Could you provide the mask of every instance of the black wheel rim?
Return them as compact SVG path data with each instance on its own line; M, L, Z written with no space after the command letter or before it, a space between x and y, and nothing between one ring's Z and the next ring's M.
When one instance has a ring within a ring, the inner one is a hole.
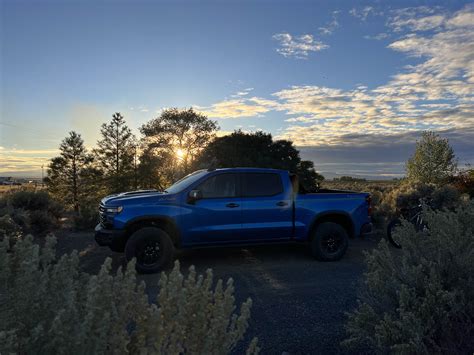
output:
M326 253L331 254L333 254L337 253L340 249L342 245L343 240L341 236L337 234L329 234L325 236L324 236L321 241L322 243L322 247Z
M161 258L162 252L160 247L160 243L157 241L145 241L141 243L137 251L137 262L145 266L151 266L159 262L160 258Z

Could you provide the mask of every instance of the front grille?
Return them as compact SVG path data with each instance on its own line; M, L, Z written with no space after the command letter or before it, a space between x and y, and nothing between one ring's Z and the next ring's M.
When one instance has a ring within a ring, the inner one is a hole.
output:
M104 205L100 203L99 208L99 222L102 227L109 227L110 225L107 220L106 209Z

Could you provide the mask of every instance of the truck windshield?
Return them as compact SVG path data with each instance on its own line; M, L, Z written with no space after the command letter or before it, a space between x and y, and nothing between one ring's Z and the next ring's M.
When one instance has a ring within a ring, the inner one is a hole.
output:
M198 180L199 179L204 175L206 174L206 170L198 170L184 177L176 182L165 190L166 193L177 193L183 190L191 184Z

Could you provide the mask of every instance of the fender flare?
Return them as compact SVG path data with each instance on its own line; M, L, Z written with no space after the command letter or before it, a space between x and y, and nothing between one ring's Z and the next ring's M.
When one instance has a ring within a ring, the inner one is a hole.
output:
M353 220L351 216L348 212L339 210L331 210L329 211L325 211L318 214L314 217L312 221L308 230L307 240L311 240L312 233L318 224L325 222L332 222L337 223L344 227L348 233L349 237L354 237L356 233L355 232L355 226Z
M134 226L144 225L162 227L170 236L172 240L175 247L179 247L181 243L181 235L180 230L175 220L169 216L161 215L144 215L137 217L133 218L125 223L124 229L126 230L127 238L136 230L140 228L134 228Z

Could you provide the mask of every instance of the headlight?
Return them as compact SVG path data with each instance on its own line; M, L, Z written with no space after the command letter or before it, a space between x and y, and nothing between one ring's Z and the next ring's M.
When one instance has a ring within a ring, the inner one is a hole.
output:
M106 207L106 213L111 213L116 214L120 213L123 209L123 206L118 206L114 207Z

